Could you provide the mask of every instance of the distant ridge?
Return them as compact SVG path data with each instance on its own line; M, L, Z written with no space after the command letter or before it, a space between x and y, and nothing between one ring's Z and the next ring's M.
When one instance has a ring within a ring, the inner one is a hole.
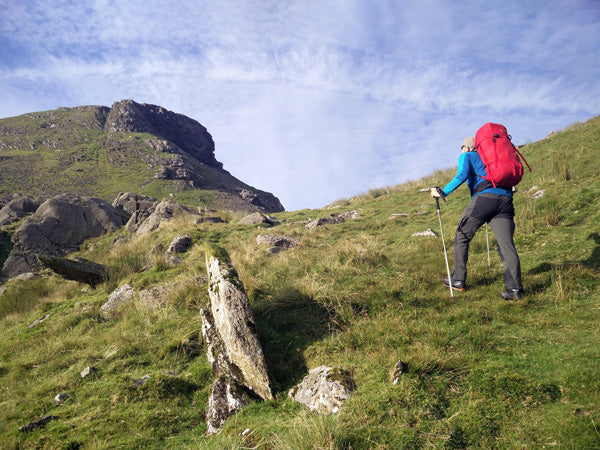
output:
M171 197L180 202L237 211L255 211L276 212L285 210L279 200L272 194L247 185L229 173L215 157L215 144L208 130L197 121L159 106L122 99L111 106L83 106L31 113L0 120L0 195L5 197L17 192L34 196L50 196L68 193L93 196L112 201L121 192L133 192L158 198Z

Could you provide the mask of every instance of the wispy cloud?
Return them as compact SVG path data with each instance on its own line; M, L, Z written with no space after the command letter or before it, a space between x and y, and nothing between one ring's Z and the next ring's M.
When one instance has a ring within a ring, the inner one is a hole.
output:
M598 114L600 64L596 55L600 42L600 10L593 1L553 2L447 2L440 0L413 2L350 0L321 2L233 1L110 1L80 2L67 1L11 2L0 17L0 87L3 93L0 116L81 104L110 104L124 98L161 105L199 120L214 135L217 157L232 174L257 187L276 193L288 209L315 207L378 186L419 177L436 168L455 165L457 144L487 120L505 122L517 142L541 138L551 130Z

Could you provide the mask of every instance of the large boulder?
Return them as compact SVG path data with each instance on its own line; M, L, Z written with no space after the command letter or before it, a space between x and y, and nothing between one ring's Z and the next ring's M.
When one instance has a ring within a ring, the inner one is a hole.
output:
M39 202L29 195L21 194L14 194L10 200L0 210L0 227L5 226L17 221L26 216L35 212L39 206Z
M72 280L88 284L93 288L100 284L105 282L108 278L108 269L105 265L97 263L81 258L76 258L73 260L62 258L40 255L37 256L42 265L49 268L59 275L66 279Z
M249 306L248 298L227 254L222 248L206 244L206 253L209 287L210 307L201 310L202 322L202 333L206 348L206 354L216 377L209 400L206 416L209 435L218 432L225 421L248 403L252 397L258 396L264 399L273 399L272 391L262 348L256 334L254 318Z
M221 248L206 244L206 253L207 269L209 280L209 294L215 331L223 344L222 348L231 363L239 369L242 377L242 384L264 399L271 400L273 396L263 351L256 332L254 316L250 308L249 301L242 284L226 252Z
M127 221L129 217L124 212L113 207L104 200L88 197L83 197L73 194L64 194L52 198L44 202L33 215L25 219L13 236L12 241L14 246L3 267L2 274L7 279L40 267L36 255L40 254L48 256L61 257L70 252L77 251L82 243L86 240L121 228Z

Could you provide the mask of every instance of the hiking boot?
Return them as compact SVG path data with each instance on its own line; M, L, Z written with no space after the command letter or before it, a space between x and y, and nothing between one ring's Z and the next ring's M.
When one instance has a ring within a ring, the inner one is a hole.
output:
M466 287L465 282L463 281L452 280L452 287L453 289L461 291L465 291ZM443 278L443 285L447 287L450 287L450 283L448 278Z
M522 293L524 292L520 289L507 289L507 290L501 293L501 295L503 299L508 301L517 300L521 300L523 297Z

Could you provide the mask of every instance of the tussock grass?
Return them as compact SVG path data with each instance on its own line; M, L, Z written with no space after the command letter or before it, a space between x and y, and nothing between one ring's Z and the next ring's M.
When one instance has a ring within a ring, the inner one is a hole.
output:
M296 211L276 215L286 222L271 229L243 226L236 223L191 225L183 219L165 226L143 239L130 236L114 245L115 234L89 242L82 256L111 266L111 282L94 290L52 276L26 283L10 282L0 300L0 441L4 448L312 448L335 449L462 448L593 448L598 447L600 334L597 325L600 286L599 183L600 119L596 118L521 149L535 171L526 175L515 197L517 230L515 237L522 264L526 298L518 303L501 301L502 266L490 231L491 262L489 266L484 230L475 237L470 248L468 291L452 298L440 282L446 271L440 238L415 238L412 233L429 228L439 231L434 204L423 188L445 184L454 175L451 168L420 179L339 202L336 212L354 208L363 218L307 231L302 221L331 214L329 209ZM204 414L213 377L203 352L199 309L208 303L207 285L187 281L205 274L204 242L214 242L226 248L249 296L277 397L271 402L254 402L229 420L220 434L207 437ZM287 392L312 368L322 364L342 366L352 373L358 388L337 415L315 415L287 398ZM177 281L182 281L163 310L147 309L135 301L108 317L99 309L113 289L127 282L139 290ZM194 245L178 267L161 265L161 252L151 252L158 243L165 248L180 232L191 235ZM447 248L451 251L454 228L469 197L462 189L441 206ZM301 240L300 247L273 255L256 243L256 235L274 232ZM43 430L22 434L16 428L49 413L59 417ZM399 359L408 367L394 386L389 373ZM89 364L99 369L94 377L82 379L78 373ZM58 407L52 398L61 391L72 396ZM47 314L48 318L32 329L26 326ZM535 200L532 194L545 188L544 197ZM149 374L144 385L136 382ZM140 272L150 262L154 268Z

